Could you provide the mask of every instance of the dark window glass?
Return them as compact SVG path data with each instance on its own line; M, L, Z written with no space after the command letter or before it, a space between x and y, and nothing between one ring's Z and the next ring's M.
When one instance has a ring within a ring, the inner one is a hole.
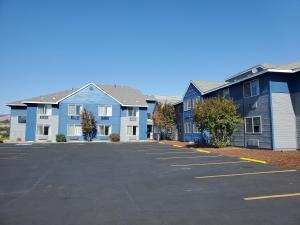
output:
M253 120L253 129L254 131L252 132L256 133L260 133L261 131L261 122L260 117L254 117Z
M26 123L26 116L18 116L18 123Z
M246 132L248 133L252 133L253 132L252 127L252 118L246 118L245 120Z
M250 97L251 95L251 87L250 82L248 82L244 84L244 97Z

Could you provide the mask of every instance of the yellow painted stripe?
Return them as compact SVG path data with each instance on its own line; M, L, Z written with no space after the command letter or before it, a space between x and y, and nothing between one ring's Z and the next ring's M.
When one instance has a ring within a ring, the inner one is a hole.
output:
M208 153L210 153L210 151L200 149L196 149L197 152Z
M266 199L281 198L290 197L300 196L300 193L289 193L291 194L287 194L271 195L265 196L251 197L247 197L243 199L247 201L253 200L257 200Z
M183 146L177 145L173 145L173 147L183 148L181 147Z
M282 173L292 172L296 172L298 170L280 170L278 171L273 171L257 172L244 173L236 174L226 174L218 175L206 176L194 177L197 179L215 178L226 177L241 176L252 175L265 174Z
M248 162L246 161L236 161L232 162L223 162L209 163L193 164L174 164L170 166L178 167L182 167L197 166L213 165L231 164L246 163Z
M244 160L258 163L267 164L267 162L262 160L257 160L255 159L242 157L242 158L239 159Z
M157 142L160 144L164 144L164 142Z
M182 152L174 151L172 152L162 152L156 153L158 152L154 153L145 153L151 155L157 155L155 154L159 155L172 154L197 154L197 152Z
M188 159L199 158L203 158L218 157L222 157L218 155L219 156L199 156L185 157L173 157L159 158L155 158L158 159L162 160L177 159Z

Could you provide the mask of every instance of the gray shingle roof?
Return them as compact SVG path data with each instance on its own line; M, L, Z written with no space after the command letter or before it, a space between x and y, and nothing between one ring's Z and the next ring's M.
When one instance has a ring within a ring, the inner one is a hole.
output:
M225 82L210 81L200 80L192 80L191 83L198 88L198 90L202 93L204 93L210 90L221 86L227 83Z
M148 106L146 100L145 96L138 90L130 87L129 86L111 85L105 85L99 84L101 85L97 85L97 86L108 94L110 95L122 104L122 105L127 106L139 106L146 107Z
M289 70L295 70L300 69L300 60L298 61L282 65L277 66L276 69Z
M126 86L114 85L106 85L98 84L96 86L111 96L123 105L126 106L138 106L147 107L147 105L145 97L139 90ZM10 106L27 106L24 104L29 103L33 103L56 104L69 95L79 90L81 88L78 88L74 89L70 89L63 91L50 94L22 100L8 103L7 105ZM83 86L84 87L88 85ZM91 84L94 85L96 84Z
M163 103L174 104L182 100L182 97L180 96L165 96L157 95L153 95L153 96L156 100L158 102Z

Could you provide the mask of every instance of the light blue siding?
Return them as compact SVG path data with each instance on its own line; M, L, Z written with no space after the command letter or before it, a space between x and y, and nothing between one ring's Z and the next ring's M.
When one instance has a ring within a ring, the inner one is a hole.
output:
M77 120L71 118L68 114L68 104L81 104L86 111L92 112L95 116L97 121L97 125L103 124L112 126L112 133L120 133L120 119L121 113L120 104L109 96L97 88L93 85L90 85L59 103L59 133L65 134L68 140L73 140L77 139L83 141L83 136L77 138L73 137L67 136L67 126L73 124L81 124L81 119ZM101 104L108 105L112 105L112 117L102 117L98 116L98 105ZM110 138L105 136L100 136L96 135L98 136L93 140L107 140Z
M147 108L139 108L139 140L147 140Z
M11 109L11 116L27 116L27 107L16 107L12 106Z
M37 113L37 109L36 105L28 105L27 108L27 114L26 129L25 140L28 141L35 141L36 129L36 123Z

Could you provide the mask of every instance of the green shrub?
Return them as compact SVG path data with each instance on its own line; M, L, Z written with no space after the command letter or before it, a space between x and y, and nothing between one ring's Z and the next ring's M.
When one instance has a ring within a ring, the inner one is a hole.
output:
M120 135L116 133L112 133L110 136L110 140L113 142L117 142L120 141Z
M66 142L66 138L64 134L57 134L56 137L56 141L59 142Z
M0 143L3 143L5 139L4 137L0 135Z

